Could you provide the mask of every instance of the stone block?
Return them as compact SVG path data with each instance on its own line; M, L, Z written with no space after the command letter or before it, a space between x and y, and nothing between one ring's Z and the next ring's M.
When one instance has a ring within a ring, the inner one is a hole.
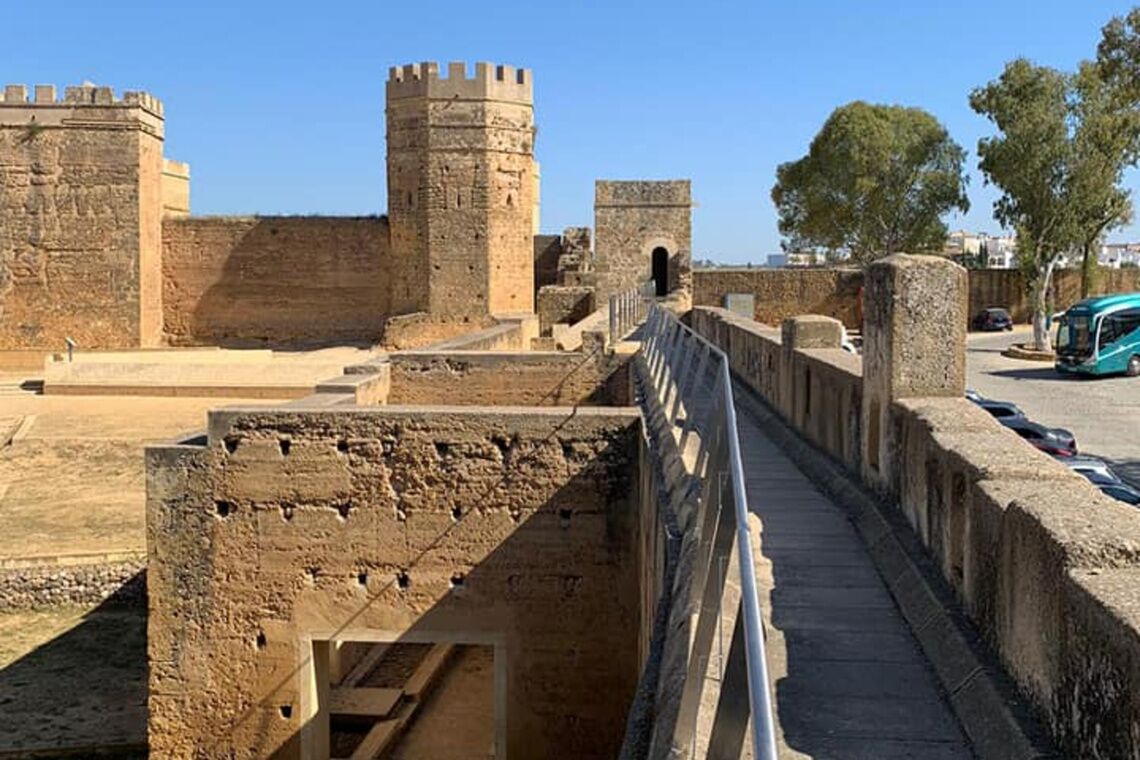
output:
M1063 749L1072 757L1135 757L1140 751L1140 741L1135 728L1140 721L1140 594L1140 568L1112 568L1108 569L1071 571L1064 588L1064 635L1066 647L1062 684L1052 719L1053 728Z
M1067 571L1075 569L1130 567L1140 564L1140 511L1104 496L1087 481L984 481L974 493L980 496L972 511L984 513L978 526L971 526L979 550L994 546L993 530L997 528L997 544L992 564L971 556L968 592L982 603L973 605L980 611L993 610L993 620L979 619L979 628L988 633L1015 680L1044 709L1051 709L1064 685L1062 679L1066 655L1064 634L1065 618L1063 595ZM992 602L982 596L992 588ZM992 581L984 576L993 573Z
M726 293L723 299L723 307L730 312L749 319L753 318L755 311L755 296L751 293Z
M864 454L862 458L864 479L882 491L890 492L897 474L891 451L890 406L896 400L914 397L962 397L965 389L965 331L967 288L966 270L944 258L898 254L875 262L867 270L864 302L862 423Z
M844 331L843 325L839 320L829 317L817 315L803 315L784 320L781 324L782 345L786 351L810 348L841 348Z

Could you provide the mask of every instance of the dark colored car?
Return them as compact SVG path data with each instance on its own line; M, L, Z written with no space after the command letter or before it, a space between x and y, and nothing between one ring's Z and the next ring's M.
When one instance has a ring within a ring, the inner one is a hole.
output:
M994 417L1000 419L1010 417L1025 418L1023 411L1013 403L985 399L976 402L980 407L984 409Z
M1071 432L1058 428L1049 428L1022 417L997 417L998 422L1016 433L1038 449L1055 456L1064 457L1075 456L1078 452L1075 438Z
M1007 310L1003 308L986 308L974 318L973 325L976 330L987 331L1000 331L1013 329L1013 322L1011 317Z
M1120 485L1124 483L1107 462L1099 458L1086 456L1063 457L1058 457L1058 459L1076 473L1081 475L1094 484L1100 486Z
M1101 485L1100 488L1103 493L1125 503L1132 505L1140 506L1140 492L1130 486L1122 484L1115 484Z

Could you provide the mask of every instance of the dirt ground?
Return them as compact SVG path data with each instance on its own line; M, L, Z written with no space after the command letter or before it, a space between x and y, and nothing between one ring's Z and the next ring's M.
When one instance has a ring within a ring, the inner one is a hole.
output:
M105 604L97 608L64 607L38 611L0 612L0 754L75 751L98 747L120 757L144 757L146 736L146 619L142 609L115 608Z
M145 488L143 450L147 443L173 439L183 433L204 430L207 410L233 404L267 402L236 399L50 396L16 393L0 395L0 444L9 439L14 426L15 438L0 448L0 565L6 560L89 556L93 559L145 552L144 518Z

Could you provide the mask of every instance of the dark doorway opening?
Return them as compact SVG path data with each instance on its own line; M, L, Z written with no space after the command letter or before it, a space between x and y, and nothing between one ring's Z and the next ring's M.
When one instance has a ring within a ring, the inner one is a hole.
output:
M669 286L668 279L668 266L669 252L663 247L653 248L651 265L652 269L652 276L655 283L655 293L657 297L662 297L667 295Z

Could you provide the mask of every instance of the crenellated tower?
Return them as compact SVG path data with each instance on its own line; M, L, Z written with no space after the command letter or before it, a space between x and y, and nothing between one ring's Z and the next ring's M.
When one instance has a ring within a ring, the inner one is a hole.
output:
M534 159L533 97L531 71L479 62L471 79L464 63L449 63L446 77L440 75L438 64L431 62L391 68L387 84L388 212L394 261L392 301L395 314L423 311L448 317L533 311L533 237L537 206L537 168Z
M67 87L61 99L52 85L7 85L0 98L0 346L59 350L69 336L83 346L126 348L159 344L162 332L161 237L164 121L161 101L145 92L127 92L116 98L111 88L89 85Z

